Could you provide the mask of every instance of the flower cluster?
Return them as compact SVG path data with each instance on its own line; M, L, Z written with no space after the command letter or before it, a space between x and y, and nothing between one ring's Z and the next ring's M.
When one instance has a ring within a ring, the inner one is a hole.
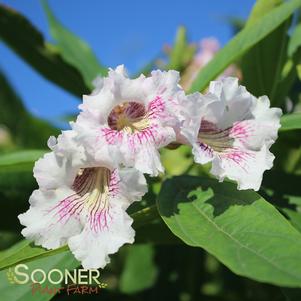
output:
M129 79L122 65L110 71L106 78L96 78L95 89L90 96L84 96L80 114L75 122L71 124L73 130L65 131L57 138L51 137L48 142L51 152L47 154L35 164L34 175L39 185L39 189L33 192L30 198L30 209L19 217L21 224L25 226L21 234L46 248L51 249L67 244L72 252L85 268L103 268L109 261L109 255L116 252L124 243L133 243L135 233L131 226L133 221L126 211L130 204L141 199L148 189L143 173L155 176L165 171L160 160L159 149L175 142L191 145L195 161L200 164L212 162L211 173L221 181L226 177L238 183L238 189L259 189L264 171L271 168L274 157L268 150L277 137L281 109L270 108L269 99L265 96L255 99L234 77L212 82L206 96L199 93L187 95L179 84L179 73L175 71L153 71L149 77L141 76L135 79Z

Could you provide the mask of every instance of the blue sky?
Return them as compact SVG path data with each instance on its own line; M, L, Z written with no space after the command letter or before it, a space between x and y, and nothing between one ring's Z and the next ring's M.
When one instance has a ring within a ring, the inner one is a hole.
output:
M154 0L150 1L132 0L112 0L108 1L92 0L48 0L54 13L64 25L91 45L98 58L107 66L114 67L120 64L125 64L129 71L134 72L157 55L166 43L172 44L178 25L186 25L190 41L197 41L205 37L215 36L224 45L231 37L232 32L225 20L227 16L247 17L255 0L187 0L183 1L167 0ZM60 116L76 111L79 100L43 78L0 42L0 67L6 74L30 111L40 117L53 121L58 120ZM47 40L51 40L49 33L46 17L38 0L2 0L1 2L14 8L26 16L44 35Z

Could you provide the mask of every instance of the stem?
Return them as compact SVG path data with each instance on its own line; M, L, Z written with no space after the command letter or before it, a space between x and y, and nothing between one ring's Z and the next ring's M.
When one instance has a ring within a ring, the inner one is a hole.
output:
M149 223L159 217L158 211L156 205L151 205L153 206L148 207L131 214L131 216L134 220L134 225L135 229L136 229L144 225Z

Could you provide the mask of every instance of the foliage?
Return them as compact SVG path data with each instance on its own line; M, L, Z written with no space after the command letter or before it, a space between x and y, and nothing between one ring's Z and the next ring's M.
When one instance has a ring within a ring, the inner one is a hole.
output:
M162 150L162 160L165 166L167 175L148 180L150 188L142 203L129 208L136 232L136 245L124 247L101 273L108 287L101 292L104 300L290 300L301 300L301 147L300 134L301 128L300 97L301 22L294 16L301 6L301 0L258 0L242 30L202 69L198 73L189 91L202 91L225 69L233 63L241 70L243 82L254 95L268 95L273 105L281 107L285 113L282 118L279 138L272 149L275 156L274 168L265 174L261 190L257 193L250 191L238 191L232 182L219 183L208 176L209 166L195 166L189 150L183 146L178 148ZM0 76L0 124L8 133L11 139L5 144L0 144L0 240L0 290L1 300L68 300L66 293L56 296L46 295L35 298L31 296L30 287L9 283L6 276L12 266L26 262L30 268L65 268L70 270L80 267L66 246L53 250L46 250L21 238L17 215L28 208L28 198L37 185L32 174L33 163L46 152L46 142L49 136L56 135L59 131L56 127L28 112L12 86L1 71ZM0 37L12 50L44 77L78 97L92 89L92 81L97 75L104 76L107 72L106 67L99 62L88 44L64 27L51 11L46 1L42 1L55 45L45 41L40 32L24 16L10 8L0 4ZM177 70L184 74L195 53L195 45L189 42L185 27L180 27L164 68ZM156 63L155 59L142 70L147 75ZM99 297L88 296L87 301Z

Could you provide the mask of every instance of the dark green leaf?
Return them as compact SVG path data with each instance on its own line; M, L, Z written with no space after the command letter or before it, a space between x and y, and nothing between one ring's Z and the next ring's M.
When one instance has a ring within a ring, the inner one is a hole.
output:
M1 71L0 72L0 118L1 124L6 126L12 136L14 143L18 146L32 148L41 147L45 147L49 136L58 134L59 130L47 122L33 116L28 112L26 110L21 100ZM1 18L1 5L0 7L0 20Z
M0 38L14 51L42 75L49 80L52 81L73 94L80 97L84 94L89 92L89 88L86 86L82 77L78 70L63 60L58 51L46 43L41 33L23 16L14 10L7 7L2 4L0 6Z

